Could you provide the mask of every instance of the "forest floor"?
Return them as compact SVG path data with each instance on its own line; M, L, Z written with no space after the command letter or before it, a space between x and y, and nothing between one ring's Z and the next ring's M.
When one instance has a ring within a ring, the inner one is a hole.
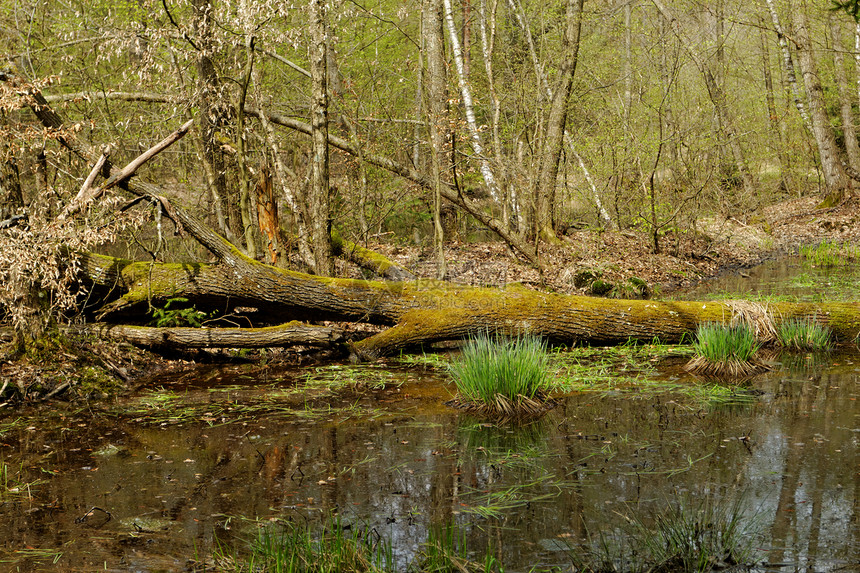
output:
M797 251L800 246L828 240L837 243L860 243L860 197L852 196L833 208L817 209L821 198L813 196L785 201L762 209L744 222L736 218L707 218L698 220L695 229L667 233L660 238L660 253L654 253L652 237L643 231L609 231L584 229L563 237L559 245L544 247L540 254L544 269L543 273L516 258L502 242L472 243L450 243L445 246L449 280L456 283L487 286L503 286L508 283L517 282L539 289L572 294L590 294L591 282L580 280L585 271L611 285L623 285L610 295L633 296L630 279L642 279L654 295L670 293L727 272L738 272L772 258ZM436 268L432 247L372 246L424 278L435 278Z

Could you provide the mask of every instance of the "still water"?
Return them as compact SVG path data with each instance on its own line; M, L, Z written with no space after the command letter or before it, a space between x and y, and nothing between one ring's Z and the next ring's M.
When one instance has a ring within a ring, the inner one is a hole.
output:
M615 391L565 394L547 418L525 427L494 427L444 404L454 392L442 366L391 361L383 364L295 369L207 366L148 380L130 395L105 403L4 412L0 421L0 453L7 474L0 493L0 569L62 571L203 571L218 543L241 546L262 524L281 519L315 523L336 513L342 524L354 524L391 543L397 565L410 564L434 526L457 524L474 559L492 552L508 571L570 570L578 549L598 539L622 539L629 517L649 515L677 503L742 503L744 520L754 538L756 571L860 571L859 519L860 357L852 347L827 356L790 355L773 358L774 370L750 382L754 397L741 404L695 401L671 392L643 391L622 383ZM683 384L703 384L678 372L677 361L659 366L651 377ZM736 284L736 292L746 293L776 271L761 270ZM780 262L791 276L828 273Z

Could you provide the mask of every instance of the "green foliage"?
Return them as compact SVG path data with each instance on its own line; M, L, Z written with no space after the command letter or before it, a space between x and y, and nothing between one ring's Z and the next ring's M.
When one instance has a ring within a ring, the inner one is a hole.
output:
M246 561L233 559L235 566L229 570L240 572L317 573L380 573L393 570L393 557L389 545L379 543L372 533L342 523L339 518L333 518L318 533L292 522L285 522L267 526L261 529L256 539L252 542L250 555Z
M696 339L693 345L696 354L716 363L722 362L739 361L746 362L751 360L761 345L757 342L754 334L750 328L744 323L728 327L721 324L707 323L698 326L696 334Z
M397 569L390 544L380 538L375 529L369 529L343 523L337 516L316 529L293 522L280 522L263 527L250 545L250 555L240 557L222 545L218 551L219 570L227 571L265 573L393 573L399 570L433 573L480 573L503 572L504 570L488 549L481 564L466 558L466 533L455 525L432 528L427 543L411 564L404 569Z
M825 240L816 245L812 245L802 246L799 251L801 256L808 262L816 266L827 267L832 267L845 264L851 260L858 258L858 247Z
M461 357L453 362L449 368L460 394L467 402L479 405L492 412L510 416L522 408L528 408L544 400L552 385L549 375L549 362L546 343L535 337L524 336L513 339L494 338L485 333L466 341Z
M778 345L788 348L800 350L825 351L832 347L832 334L830 329L811 319L793 319L779 323L777 327Z
M152 321L150 323L157 327L177 327L181 326L200 327L207 317L206 313L197 310L194 306L182 308L170 308L177 303L183 304L188 302L188 299L183 297L174 297L167 300L165 304L162 308L153 307L151 311Z
M761 345L756 339L753 331L745 322L734 326L726 326L721 324L707 323L701 325L697 328L696 337L693 346L697 356L688 363L686 368L691 371L707 375L721 377L729 377L746 376L752 374L764 366L757 361L755 355Z

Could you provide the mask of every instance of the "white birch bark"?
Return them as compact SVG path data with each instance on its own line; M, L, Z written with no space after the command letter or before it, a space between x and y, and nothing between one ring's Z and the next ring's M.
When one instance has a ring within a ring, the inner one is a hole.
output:
M490 163L484 153L480 131L477 125L474 110L474 106L470 88L466 79L463 55L454 20L451 0L443 0L445 21L458 77L458 83L464 107L468 127L470 132L472 148L480 163L480 168L484 181L493 200L498 202L498 194L496 180Z
M794 103L802 119L805 128L811 133L812 131L812 122L803 102L796 76L794 63L789 46L782 27L773 0L766 0L782 54L783 68L784 73L791 90Z

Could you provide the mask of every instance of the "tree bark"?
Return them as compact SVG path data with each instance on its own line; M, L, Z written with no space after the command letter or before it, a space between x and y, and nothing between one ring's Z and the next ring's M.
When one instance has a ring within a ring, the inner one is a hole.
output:
M444 252L444 234L441 221L441 204L444 166L450 165L447 140L449 120L447 104L447 81L444 54L444 43L442 5L441 0L426 0L423 4L423 26L427 67L426 79L427 109L427 119L430 136L433 206L434 246L437 265L437 279L444 279L447 273Z
M344 338L342 330L331 327L310 326L300 323L291 322L283 325L259 328L232 328L152 327L103 324L97 324L90 327L102 338L125 341L136 345L160 348L259 348L280 347L300 345L318 347L326 347L342 342Z
M541 146L540 171L536 192L537 204L534 235L548 242L557 243L558 239L555 233L553 215L555 203L555 192L558 174L558 170L563 144L568 105L577 65L584 0L568 0L565 17L565 27L561 48L563 56L559 71L557 84L551 99L549 114L546 121L546 129Z
M325 0L310 0L312 42L310 58L312 82L311 130L313 144L312 157L312 179L310 195L311 229L316 273L323 276L331 276L333 272L332 254L330 241L331 227L331 219L329 175L328 126L327 59L326 14Z
M464 66L463 54L458 37L452 7L451 0L442 0L444 9L444 20L448 30L448 35L458 77L458 81L468 127L471 136L470 140L475 155L479 162L482 175L488 191L495 202L499 200L495 175L488 159L485 155L481 136L475 115L471 89L468 83Z
M197 92L195 98L199 108L198 119L200 128L197 136L202 153L201 158L206 175L206 182L213 199L214 212L219 229L232 239L238 226L235 214L228 201L225 158L216 139L216 134L222 127L226 113L226 109L218 103L221 97L218 74L211 56L214 51L213 41L212 0L193 0L194 27L200 48L196 62L197 74ZM146 94L134 94L143 97L139 101L151 101L145 98Z
M853 99L845 68L843 52L845 50L842 39L841 23L831 15L830 24L833 46L834 73L836 80L839 96L844 144L849 164L854 171L860 171L860 145L858 145L853 108Z
M812 123L803 101L796 77L795 68L789 45L780 22L779 16L774 4L774 0L766 0L782 55L783 71L785 75L785 80L789 84L795 106L803 122L804 127L810 132L812 132Z
M844 168L827 113L823 90L812 48L808 27L808 21L805 1L801 6L797 6L792 12L799 63L805 85L810 112L812 131L818 147L820 163L826 186L826 193L840 198L848 183L848 178Z

